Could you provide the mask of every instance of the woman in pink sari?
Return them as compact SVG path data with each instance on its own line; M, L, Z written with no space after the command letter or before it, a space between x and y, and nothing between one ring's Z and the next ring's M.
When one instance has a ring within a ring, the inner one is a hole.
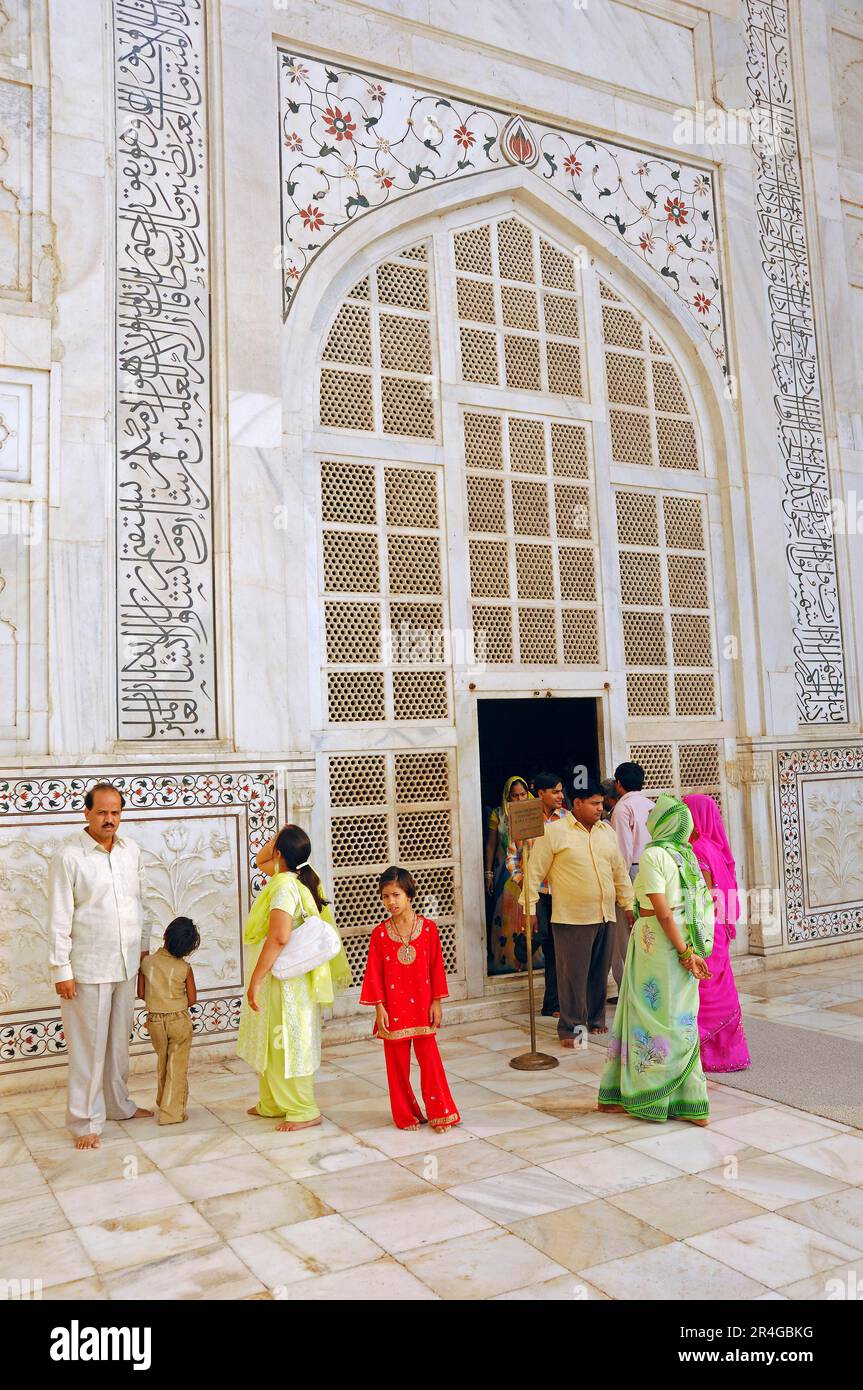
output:
M729 943L736 935L736 922L739 915L738 892L734 860L727 839L721 814L714 800L709 795L693 794L681 798L690 810L694 823L691 844L715 903L715 928L713 950L708 960L711 976L700 981L698 1024L703 1069L707 1072L728 1072L746 1069L751 1063L729 953Z

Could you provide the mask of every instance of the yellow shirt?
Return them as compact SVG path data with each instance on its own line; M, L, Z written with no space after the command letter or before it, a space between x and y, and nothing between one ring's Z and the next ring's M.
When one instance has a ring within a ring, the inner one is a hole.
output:
M633 887L615 833L607 823L599 822L588 830L572 817L547 824L544 835L531 850L529 861L529 897L532 912L536 906L540 882L547 878L552 899L552 920L558 923L589 924L615 920L615 903L626 909L632 909L634 901Z

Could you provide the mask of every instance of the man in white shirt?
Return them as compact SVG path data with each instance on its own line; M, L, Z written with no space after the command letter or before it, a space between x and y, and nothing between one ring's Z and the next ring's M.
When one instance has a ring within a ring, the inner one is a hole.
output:
M611 825L617 836L619 846L631 880L635 880L642 851L651 838L645 824L654 804L642 791L645 778L644 770L635 762L624 762L615 769L614 780L618 799L611 813ZM631 927L618 910L611 959L611 970L616 985L619 991Z
M50 963L61 1010L69 1063L67 1124L79 1149L97 1148L105 1120L150 1116L153 1112L137 1107L128 1092L129 1046L137 975L142 955L143 908L141 898L140 852L137 845L117 833L124 803L121 793L108 783L98 783L85 796L85 829L52 860L49 881L49 919Z

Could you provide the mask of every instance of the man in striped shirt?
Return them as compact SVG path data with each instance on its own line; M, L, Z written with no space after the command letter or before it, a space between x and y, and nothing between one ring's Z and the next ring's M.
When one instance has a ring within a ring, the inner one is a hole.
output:
M539 895L536 907L537 927L542 943L545 966L545 983L541 1015L558 1017L559 1005L554 940L551 927L552 915L552 899L547 879L543 879L538 888ZM569 813L563 803L564 799L562 780L558 774L542 771L533 779L532 788L534 795L541 801L546 826L567 817ZM523 859L520 846L511 843L507 855L507 868L514 880L521 885L523 881ZM531 854L538 842L532 839L528 843Z

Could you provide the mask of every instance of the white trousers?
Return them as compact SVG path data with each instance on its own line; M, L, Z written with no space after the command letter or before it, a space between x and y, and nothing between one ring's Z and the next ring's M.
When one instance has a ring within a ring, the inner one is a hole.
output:
M77 994L73 1000L61 999L61 1011L69 1065L67 1112L67 1127L76 1137L91 1133L100 1134L106 1119L118 1120L132 1118L137 1107L128 1094L129 1044L133 1013L136 981L134 977L128 981L95 984L76 982Z

